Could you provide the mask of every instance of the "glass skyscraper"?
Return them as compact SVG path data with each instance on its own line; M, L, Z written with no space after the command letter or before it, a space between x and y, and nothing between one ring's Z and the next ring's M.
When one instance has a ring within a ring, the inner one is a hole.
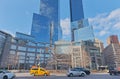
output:
M88 19L84 19L84 14L82 0L70 0L70 6L71 20L71 35L72 39L71 37L72 40L70 41L80 42L81 41L85 41L89 40L94 41L94 36L92 26L89 26Z
M82 0L70 0L70 8L71 18L71 22L76 21L83 19L84 19L84 15L83 8Z
M60 22L59 15L59 0L40 0L40 14L35 14L34 12L33 16L33 20L32 25L31 35L34 36L36 41L39 42L45 42L49 43L50 41L50 25L51 21L53 24L52 38L53 37L52 39L53 43L59 39L61 34L60 31L61 33L61 29L59 23Z
M35 41L38 42L44 42L49 43L50 41L50 30L49 32L50 24L50 20L45 16L43 16L39 14L34 13L33 16L32 26L31 35L35 37Z
M36 41L39 42L45 42L50 43L50 23L52 22L54 26L52 32L53 35L51 36L53 37L52 40L53 43L58 40L61 39L62 31L60 25L60 0L40 0L40 13L38 14L34 13L33 16L32 26L31 35L34 36ZM81 39L83 38L78 39L77 35L75 34L80 33L82 32L78 32L79 31L83 31L79 29L82 29L80 28L88 27L87 29L85 28L84 33L86 33L85 31L88 31L88 28L90 31L88 32L92 32L88 34L92 34L89 36L93 36L93 32L89 28L89 25L88 20L84 19L84 14L82 0L70 0L68 1L70 8L70 12L71 28L71 40L74 41L75 41L76 37L77 39L78 40L82 40L85 38ZM77 31L77 33L75 32ZM90 39L89 37L88 39ZM79 35L80 37L80 34Z
M79 42L83 40L84 41L90 41L88 40L94 41L94 37L93 30L92 26L88 26L90 27L86 27L78 29L74 31L74 40L75 42Z

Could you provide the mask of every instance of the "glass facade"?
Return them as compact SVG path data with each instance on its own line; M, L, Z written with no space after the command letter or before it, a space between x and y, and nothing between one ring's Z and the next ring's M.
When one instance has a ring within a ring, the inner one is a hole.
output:
M40 0L40 14L49 18L50 20L58 23L59 19L59 0Z
M71 19L71 37L72 41L78 42L82 41L86 41L90 40L94 41L94 37L93 30L92 26L89 26L88 19L84 19L84 14L82 0L77 0L73 1L75 0L70 0L70 5Z
M34 37L30 35L25 34L18 32L16 32L16 38L24 40L27 40L34 41Z
M28 41L24 44L19 43L22 41L23 42L27 40L23 40L16 38L14 38L12 39L15 41L13 41L11 41L11 45L9 53L9 59L8 61L10 65L16 68L18 68L27 69L27 68L32 66L33 65L38 65L36 64L40 63L40 65L44 63L45 65L46 63L48 60L47 60L50 56L50 54L46 52L48 51L44 50L46 49L46 44L44 43L40 43ZM38 55L40 57L39 60L37 59ZM16 41L14 40L18 40L15 42L13 42ZM17 64L19 65L16 65Z
M82 0L70 0L70 6L71 18L71 22L80 20L84 19L84 15L83 8Z
M40 63L41 67L44 67L46 67L44 66L48 63L45 63L49 60L47 60L50 56L50 52L49 54L47 50L46 52L46 47L50 46L49 45L49 43L32 42L34 41L30 39L32 39L31 36L24 34L20 33L18 34L17 32L16 36L17 35L15 38L8 34L4 32L1 32L0 30L0 69L1 67L5 68L6 66L6 69L9 63L9 68L12 69L27 69L33 65ZM35 58L39 55L40 59L39 57L39 60ZM42 65L42 64L46 64L43 66ZM41 59L43 60L40 60Z
M19 45L18 50L25 51L26 51L26 47L20 46Z
M82 19L84 20L80 20L72 22L71 23L71 27L72 37L72 41L78 42L83 41L88 41L89 40L94 41L94 35L92 26L89 25L88 20L89 19Z
M90 27L86 27L78 29L74 31L74 41L77 42L90 40L94 41L94 39L93 28L89 26Z
M10 43L12 36L9 34L0 30L0 68L3 68L1 67L5 68L7 65L8 59L8 55L10 47ZM12 54L14 54L13 52Z
M45 16L39 15L41 14L35 14L34 12L33 17L32 26L31 35L35 37L35 41L38 42L45 42L49 43L50 41L50 29L49 31L50 27L50 20Z
M3 49L5 42L6 38L5 34L4 34L0 32L0 57L3 51Z
M80 20L72 22L71 25L72 26L71 29L74 30L79 28L88 27L89 26L88 19L82 19L84 20Z
M34 36L36 41L39 42L45 42L50 43L50 24L53 23L52 34L53 39L52 37L52 39L53 43L59 39L60 37L61 39L61 30L59 22L60 22L59 15L59 0L40 0L40 14L35 14L34 12L33 16L33 20L32 25L31 35Z
M16 54L16 51L11 50L10 53L11 54Z

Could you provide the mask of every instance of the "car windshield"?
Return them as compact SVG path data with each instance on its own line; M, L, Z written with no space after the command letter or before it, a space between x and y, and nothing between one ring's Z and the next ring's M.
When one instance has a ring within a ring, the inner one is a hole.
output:
M38 68L32 68L32 70L38 70Z
M76 68L72 68L71 71L80 71Z
M10 73L10 71L6 70L0 70L0 72Z
M4 72L9 73L11 72L6 70L6 71Z

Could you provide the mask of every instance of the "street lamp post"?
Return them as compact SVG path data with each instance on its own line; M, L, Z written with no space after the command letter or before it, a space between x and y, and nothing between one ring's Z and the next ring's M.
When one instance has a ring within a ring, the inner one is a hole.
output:
M27 69L29 69L29 61L30 57L28 55L27 57Z
M36 59L36 66L40 66L40 61L39 63L40 57L41 56L37 56Z

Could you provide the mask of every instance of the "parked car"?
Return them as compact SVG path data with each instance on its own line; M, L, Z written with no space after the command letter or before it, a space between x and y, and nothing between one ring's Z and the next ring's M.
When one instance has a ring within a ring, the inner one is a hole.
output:
M71 68L73 69L69 69L67 73L68 78L69 77L74 76L78 76L83 77L87 75L90 75L90 71L86 69L82 68Z
M118 68L109 68L109 74L112 75L120 75L120 67L116 67Z
M15 74L9 71L5 70L0 70L0 79L14 79L15 78Z
M91 71L90 73L90 70L83 68L79 68L81 67L77 68L81 71L83 71L87 74L85 75L90 75Z
M47 70L43 68L34 66L30 69L30 74L36 76L49 76L50 74L51 73Z

